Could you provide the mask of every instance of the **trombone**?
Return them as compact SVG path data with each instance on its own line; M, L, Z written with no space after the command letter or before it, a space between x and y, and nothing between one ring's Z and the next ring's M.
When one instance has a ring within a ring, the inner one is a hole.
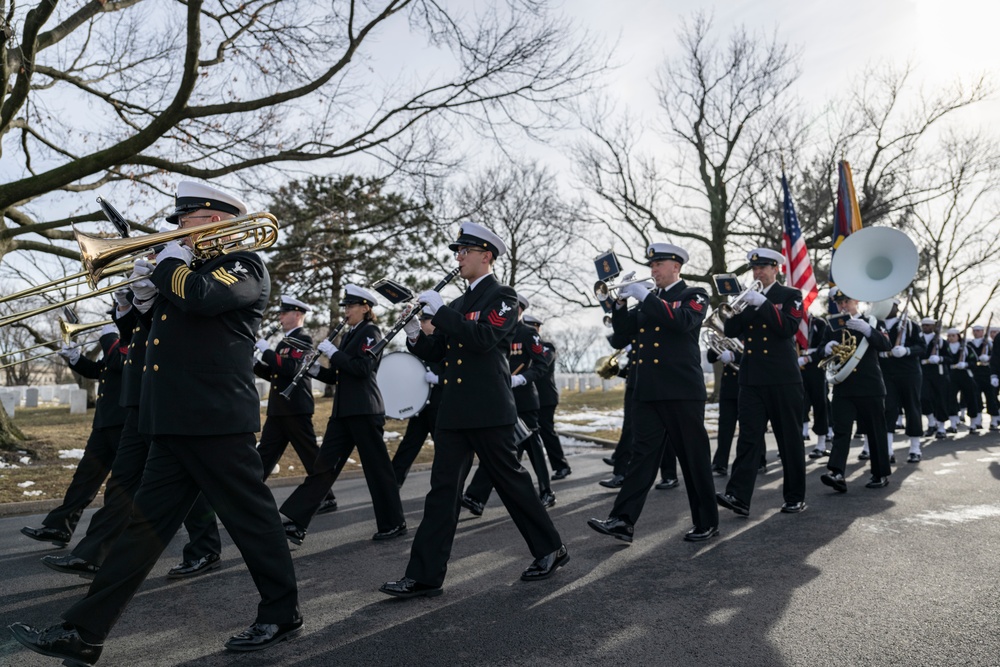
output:
M46 347L62 343L68 345L77 334L113 323L111 319L91 323L79 324L68 323L60 317L58 321L61 332L60 338L45 342L6 353L0 354L0 358L7 357L26 352L42 347ZM0 365L0 369L6 368L43 358L57 352L57 349L50 349L43 353L19 360Z
M597 281L594 286L594 295L601 301L607 301L610 297L611 291L616 290L628 285L650 281L651 277L646 278L636 279L613 284L610 284L605 281Z
M84 271L71 277L33 289L36 295L43 286L48 290L65 281L85 277L90 288L96 288L97 282L107 275L131 270L131 264L158 245L192 236L192 250L196 258L203 259L239 251L259 251L269 248L277 241L278 228L276 218L268 212L258 212L195 228L178 229L131 238L100 238L74 230L84 267ZM111 293L143 278L137 277L25 312L0 318L0 328L60 307L86 299Z

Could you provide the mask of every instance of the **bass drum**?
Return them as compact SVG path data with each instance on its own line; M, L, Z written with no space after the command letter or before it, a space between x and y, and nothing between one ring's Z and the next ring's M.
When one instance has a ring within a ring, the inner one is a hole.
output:
M383 357L376 375L376 382L380 390L385 408L386 417L397 419L405 419L418 415L428 402L432 386L424 379L427 368L423 362L415 356L406 352L393 352Z

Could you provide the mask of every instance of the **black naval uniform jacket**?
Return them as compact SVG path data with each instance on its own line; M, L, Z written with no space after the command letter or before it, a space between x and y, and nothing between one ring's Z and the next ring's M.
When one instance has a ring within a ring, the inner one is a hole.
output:
M555 378L556 362L558 354L555 345L548 341L541 341L546 364L546 372L540 379L535 382L539 397L539 403L540 407L547 407L559 405L559 392Z
M929 334L925 334L921 332L918 335L925 348L924 352L921 356L921 364L924 375L936 376L948 378L951 374L947 372L948 367L944 353L947 343L941 339L940 335L936 332ZM932 364L928 361L929 357L937 355L942 359L938 364Z
M331 419L343 417L366 415L384 415L384 403L376 381L376 376L380 361L366 352L383 338L380 328L371 321L365 320L343 335L338 349L330 359L329 367L320 369L316 377L321 381L334 386L336 390L334 398Z
M730 400L734 401L738 400L739 394L739 384L738 380L739 372L729 364L722 364L722 370L720 378L720 382L719 401ZM719 356L714 350L708 349L706 356L708 362L713 364L719 361ZM738 352L734 352L734 362L739 366L742 359L742 354Z
M75 372L86 378L99 380L93 425L94 430L112 427L120 427L125 423L126 411L120 404L122 384L122 374L128 347L121 345L119 334L109 333L100 337L99 342L103 352L102 359L95 361L81 354L77 362L69 365Z
M270 290L269 275L261 259L250 252L233 252L201 262L194 261L191 269L179 259L167 258L158 264L149 278L159 291L153 306L144 316L149 328L142 380L139 432L152 435L194 435L201 436L248 433L260 430L260 402L253 376L253 349Z
M311 379L308 374L303 374L289 398L282 397L281 392L285 390L297 373L307 349L313 348L313 340L300 326L287 333L274 349L269 349L262 354L261 359L254 366L254 373L259 377L271 383L268 400L267 416L285 416L305 414L313 415L315 408ZM296 341L295 345L289 343L289 339Z
M803 316L803 305L801 291L774 282L766 292L767 301L758 307L749 306L725 322L724 329L726 337L740 338L744 346L743 356L740 364L739 381L740 385L764 385L801 384L802 380L798 363L794 337Z
M992 360L992 349L988 344L984 349L985 334L984 338L978 339L973 338L969 339L967 346L969 351L967 355L975 357L976 361L969 364L973 374L974 378L981 382L988 383L991 375L990 366L990 361L988 361L984 364L979 361L981 356L989 356ZM980 341L978 346L973 342L977 340Z
M127 351L122 373L122 388L120 396L120 405L125 408L138 408L140 404L142 377L148 337L148 323L136 307L132 307L128 312L119 317L115 314L115 320L119 329L121 344L126 347Z
M926 350L923 340L919 334L919 326L909 321L909 326L902 340L902 344L907 348L908 353L905 357L895 358L890 351L879 352L879 361L884 376L889 376L903 380L908 380L918 383L917 389L919 394L919 386L922 376L920 361L924 356ZM900 327L906 324L897 321L886 330L891 348L899 339Z
M808 348L802 351L802 355L807 357L811 360L805 365L800 367L801 373L817 373L825 377L825 371L819 368L818 364L825 357L824 352L824 343L827 339L827 331L829 327L827 320L821 317L812 316L810 319L808 341Z
M868 339L869 346L854 369L843 382L832 386L834 396L851 397L885 397L886 392L882 374L878 359L878 353L890 350L892 346L885 328L884 322L877 320ZM861 333L846 328L839 331L828 330L824 347L831 340L840 343L844 330L858 345L865 338ZM865 318L870 324L871 319Z
M708 293L701 287L689 287L681 280L664 290L654 288L634 310L617 305L611 316L615 335L636 336L637 357L634 391L635 400L646 402L667 400L704 401L707 397L701 363L701 355L698 341L701 326L708 307Z
M521 374L525 379L527 383L513 389L516 407L518 412L539 410L540 406L539 393L535 384L547 374L547 362L539 335L534 328L522 322L518 322L514 330L514 337L511 343L509 355L509 364L512 374Z
M435 428L452 430L488 428L515 424L517 411L510 383L509 351L517 321L517 297L513 288L500 284L492 274L486 274L475 287L436 312L432 320L436 331L429 336L421 332L414 343L406 342L411 352L428 362L443 361L442 398Z

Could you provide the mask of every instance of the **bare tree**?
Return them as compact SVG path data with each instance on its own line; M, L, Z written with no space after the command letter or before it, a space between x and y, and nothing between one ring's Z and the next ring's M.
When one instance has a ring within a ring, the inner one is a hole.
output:
M577 327L555 328L546 326L542 337L552 342L558 350L557 363L559 372L572 373L588 373L593 371L596 360L602 355L610 352L610 346L607 352L596 350L598 340L607 334L607 330L596 327Z

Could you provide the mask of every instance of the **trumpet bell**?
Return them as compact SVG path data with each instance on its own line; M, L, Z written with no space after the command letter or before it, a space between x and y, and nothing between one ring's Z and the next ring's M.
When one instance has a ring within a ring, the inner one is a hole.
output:
M876 302L891 298L907 287L916 275L919 259L917 248L911 239L901 231L886 227L868 227L852 233L839 246L831 264L831 278L844 293L854 299L872 302Z

